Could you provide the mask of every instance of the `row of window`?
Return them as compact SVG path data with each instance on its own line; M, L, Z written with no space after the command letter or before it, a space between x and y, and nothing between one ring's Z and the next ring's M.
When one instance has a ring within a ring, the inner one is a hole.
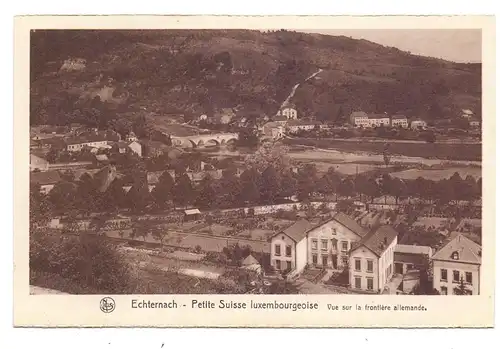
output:
M452 272L452 277L453 275L452 281L457 283L460 282L460 271L454 270ZM443 281L447 282L448 280L448 270L446 269L441 269L441 281ZM472 272L465 272L465 282L468 283L472 284Z
M275 263L275 268L278 270L291 270L292 268L292 266L291 261L286 261L276 260Z
M322 250L326 251L328 248L328 239L320 239L321 245L321 250ZM348 251L349 244L348 241L341 241L341 251L345 252ZM311 239L312 247L311 245L312 250L317 250L318 248L318 239Z
M366 280L367 290L373 290L374 288L374 281L373 277L366 277ZM355 282L355 288L357 289L361 289L361 279L363 279L359 276L355 276L354 278Z
M359 258L355 258L354 261L354 270L357 271L362 271L362 260ZM373 273L373 260L367 259L366 262L366 272Z
M285 256L287 257L291 257L292 246L288 245L285 247ZM275 256L281 256L281 245L277 244L275 246Z

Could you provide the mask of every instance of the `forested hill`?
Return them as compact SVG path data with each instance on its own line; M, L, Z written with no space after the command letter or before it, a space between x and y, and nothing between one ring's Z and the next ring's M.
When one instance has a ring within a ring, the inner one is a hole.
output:
M472 109L480 116L481 88L481 64L461 64L412 54L366 41L342 37L284 31L267 32L243 30L97 31L37 31L31 33L31 123L62 123L102 117L98 113L108 113L110 119L142 110L158 114L181 113L188 115L211 114L214 109L241 106L248 110L272 115L290 92L293 86L321 68L322 72L316 77L299 86L292 100L301 116L315 115L320 118L332 120L344 117L354 110L364 110L368 112L401 112L430 119L437 119L455 115L462 108ZM61 69L66 59L84 59L83 64Z

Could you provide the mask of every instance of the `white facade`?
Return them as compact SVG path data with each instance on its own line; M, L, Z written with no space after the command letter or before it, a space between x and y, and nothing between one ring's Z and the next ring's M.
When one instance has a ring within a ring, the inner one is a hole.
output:
M423 120L415 120L410 123L411 130L412 129L416 129L420 128L425 129L427 127L427 123Z
M392 127L398 127L407 128L408 126L408 120L405 118L394 118L396 119L392 119Z
M433 260L433 282L434 288L444 295L453 294L456 287L459 286L462 278L467 289L471 295L479 295L479 287L480 265L466 263L445 261Z
M293 108L289 107L284 107L286 108L282 108L278 113L278 116L283 115L281 116L285 116L288 119L297 119L297 110Z
M103 141L95 141L85 142L74 144L68 144L67 149L69 151L81 151L85 146L92 147L102 147L107 145L107 141L105 140L101 140Z
M303 271L307 263L307 240L304 236L299 242L295 242L294 240L284 233L279 233L272 238L271 243L271 250L270 261L272 266L278 271L293 270L297 273Z
M352 232L347 227L334 220L332 220L324 224L311 230L308 234L308 264L312 266L340 270L344 268L348 265L349 251L355 242L360 241L360 236Z
M128 146L129 149L140 157L142 157L142 145L136 141L132 141Z

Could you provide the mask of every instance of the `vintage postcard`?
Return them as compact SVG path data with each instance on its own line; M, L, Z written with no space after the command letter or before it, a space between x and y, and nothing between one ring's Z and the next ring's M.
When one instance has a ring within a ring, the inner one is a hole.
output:
M487 16L344 17L280 16L28 16L15 19L15 139L14 326L69 327L493 327L495 255L495 20Z

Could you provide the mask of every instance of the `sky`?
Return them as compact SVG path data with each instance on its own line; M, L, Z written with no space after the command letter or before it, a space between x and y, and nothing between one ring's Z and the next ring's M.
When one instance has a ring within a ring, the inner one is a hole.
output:
M404 51L409 51L414 54L435 57L456 62L481 62L481 29L377 29L373 30L361 29L333 29L331 30L304 30L304 32L311 32L332 35L342 35L358 39L365 39L386 46L395 47Z

